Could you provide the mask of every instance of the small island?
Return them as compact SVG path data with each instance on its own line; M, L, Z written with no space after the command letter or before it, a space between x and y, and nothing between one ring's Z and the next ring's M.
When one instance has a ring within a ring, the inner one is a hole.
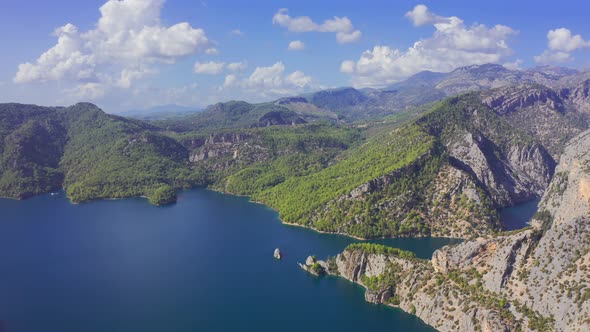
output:
M281 260L282 256L282 254L279 248L276 248L273 255L275 259L280 260Z
M298 263L301 268L306 271L316 276L318 276L325 275L327 270L327 264L323 261L318 261L316 257L317 256L308 256L305 263L306 264Z
M149 198L150 203L154 205L159 206L167 205L177 202L177 197L176 192L171 186L167 185L163 185L154 190L154 191Z

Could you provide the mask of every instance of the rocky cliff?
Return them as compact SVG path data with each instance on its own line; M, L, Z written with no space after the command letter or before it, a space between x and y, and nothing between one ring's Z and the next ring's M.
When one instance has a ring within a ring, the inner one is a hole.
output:
M481 93L482 102L487 105L498 114L503 116L515 126L525 131L540 142L552 155L556 160L560 156L566 143L581 132L588 128L590 117L590 103L583 84L573 89L563 89L558 92L544 86L536 84L524 84L485 91Z
M543 197L537 214L531 227L520 231L477 239L453 246L444 247L434 253L430 261L416 259L395 249L372 245L352 245L335 258L324 263L329 273L340 275L367 288L366 299L371 302L390 304L417 315L427 323L442 331L527 331L531 330L586 331L590 330L590 131L585 131L568 144L556 170L556 175Z

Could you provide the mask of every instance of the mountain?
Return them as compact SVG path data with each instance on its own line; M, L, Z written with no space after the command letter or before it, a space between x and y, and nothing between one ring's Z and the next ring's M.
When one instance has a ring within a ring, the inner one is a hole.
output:
M590 71L580 71L559 67L540 67L524 70L510 70L498 64L485 64L458 68L448 73L439 73L427 71L418 73L405 80L392 85L384 89L357 89L349 87L324 90L299 96L283 98L270 103L252 104L234 101L214 105L209 107L201 114L192 115L160 121L159 125L167 129L187 131L196 130L245 127L257 125L258 120L268 112L288 109L296 113L302 120L309 122L325 120L348 123L377 120L422 105L439 101L451 96L473 91L479 91L525 84L540 84L559 93L563 90L571 90L590 78Z
M442 102L428 114L400 128L388 129L349 153L338 163L311 175L286 181L265 192L253 195L256 200L264 202L280 211L281 218L286 222L297 223L323 231L346 234L364 238L377 237L429 235L441 236L468 237L472 234L484 234L501 228L494 209L532 199L541 195L551 179L555 163L547 151L534 138L515 128L479 101L477 95L470 94Z
M210 131L244 128L265 126L270 125L288 125L305 123L309 121L315 121L314 117L304 112L296 112L284 106L279 102L271 103L253 104L242 101L232 101L224 103L218 103L209 107L204 111L193 115L154 122L157 125L168 130L181 132L198 131Z
M588 331L590 327L590 227L590 131L585 131L573 139L566 147L556 171L556 175L543 197L532 226L524 230L481 238L436 250L431 260L420 260L408 252L376 245L364 244L351 245L335 258L315 262L317 270L340 276L362 285L367 289L365 296L367 301L395 306L415 315L441 331ZM312 265L303 265L305 269L312 270Z
M200 112L201 110L197 108L193 107L188 107L177 105L171 104L173 105L162 105L144 109L130 110L118 113L118 115L141 120L150 121L173 119L188 116L196 112Z
M13 197L23 197L64 187L74 201L111 197L148 196L159 187L167 185L174 189L200 185L237 194L248 195L277 209L285 222L301 224L318 230L365 238L400 236L449 236L467 238L502 230L497 209L540 197L553 177L555 164L567 141L588 127L588 81L557 90L528 82L477 91L425 105L394 110L391 103L403 96L419 96L422 91L446 94L440 84L454 92L474 84L450 84L460 77L466 82L508 81L523 74L494 64L461 68L448 74L423 72L392 90L358 90L351 88L330 90L258 104L236 101L212 105L202 112L178 119L144 122L106 114L92 105L81 104L66 108L48 108L11 104L0 106L0 132L3 136L1 195Z
M461 238L466 242L438 250L429 261L394 248L365 244L353 244L336 257L302 266L309 271L336 274L367 287L366 300L397 306L443 331L589 330L590 315L590 219L590 72L545 67L514 71L495 65L463 67L449 73L424 72L384 89L333 89L256 104L239 101L214 104L202 112L160 121L143 121L104 113L93 104L81 103L66 108L16 104L0 104L0 197L23 198L64 188L72 202L146 195L156 205L174 202L177 189L201 186L234 194L246 195L277 210L282 221L326 232L362 238L441 236ZM523 230L506 233L497 213L501 208L542 197L533 225Z
M0 195L5 197L24 198L41 193L66 188L68 196L76 202L100 198L114 198L134 196L150 196L153 191L162 186L169 185L177 189L190 187L203 183L202 175L191 171L188 166L188 150L172 139L160 134L156 128L143 122L107 114L92 104L81 103L70 107L52 108L15 104L0 104L0 139L3 143L0 149Z

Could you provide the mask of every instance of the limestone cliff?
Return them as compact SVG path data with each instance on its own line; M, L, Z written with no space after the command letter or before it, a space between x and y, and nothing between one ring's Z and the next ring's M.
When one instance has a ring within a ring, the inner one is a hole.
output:
M531 330L590 331L590 131L585 131L572 140L566 148L556 169L556 175L542 199L539 210L531 227L523 230L469 241L458 245L444 247L434 253L430 261L416 259L396 249L372 245L352 245L335 258L325 263L329 273L340 275L367 288L366 299L371 302L390 304L417 315L427 323L442 331L527 331Z

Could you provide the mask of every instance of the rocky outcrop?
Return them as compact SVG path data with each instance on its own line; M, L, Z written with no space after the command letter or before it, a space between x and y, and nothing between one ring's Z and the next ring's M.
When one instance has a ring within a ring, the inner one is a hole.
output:
M341 276L366 288L365 298L368 302L398 307L407 312L418 316L425 322L441 331L515 331L518 326L518 321L513 317L491 306L480 305L478 297L471 290L454 287L454 281L435 271L429 261L414 258L400 257L396 253L384 252L372 251L370 245L368 249L353 247L346 250L335 258L336 271L329 272Z
M257 123L251 127L266 127L278 125L292 125L303 124L307 122L300 117L293 111L284 111L272 111L264 115L259 119Z
M189 161L192 163L198 163L209 159L220 158L238 159L240 148L247 149L249 145L248 142L257 139L252 134L243 132L227 132L229 133L212 134L207 137L198 137L185 140L181 142L191 150Z
M490 141L483 135L477 135L464 131L459 137L448 144L449 153L455 160L456 166L474 175L477 179L490 194L495 203L499 206L508 206L541 196L552 177L555 164L550 155L540 146L534 143L528 144L521 142L516 142L507 148L507 154L503 159L495 151L494 143Z
M273 256L274 258L279 260L282 259L282 254L279 248L276 248L273 254Z
M308 256L306 260L305 264L299 263L298 264L302 269L314 275L318 276L326 274L328 267L325 261L318 261L315 256Z
M368 245L353 245L335 258L332 272L367 287L366 299L371 302L393 305L414 314L441 331L531 331L535 330L578 331L590 331L590 130L574 138L567 147L556 170L556 175L542 199L539 210L531 227L520 231L477 239L437 250L430 261L415 259L395 249Z
M568 99L572 102L575 107L587 117L585 118L590 118L590 79L582 82L578 85L571 89L567 89L567 95Z
M563 112L564 108L563 102L556 92L548 88L538 85L524 85L520 86L514 86L507 88L494 90L483 93L482 102L499 114L504 115L514 112L518 109L532 106L536 104L545 104L552 109Z
M560 156L567 142L588 127L590 117L590 101L583 98L584 90L583 86L573 90L567 89L555 90L536 84L526 84L522 85L512 86L481 92L482 102L488 106L495 112L504 117L517 128L520 128L539 141L552 155L556 159Z

